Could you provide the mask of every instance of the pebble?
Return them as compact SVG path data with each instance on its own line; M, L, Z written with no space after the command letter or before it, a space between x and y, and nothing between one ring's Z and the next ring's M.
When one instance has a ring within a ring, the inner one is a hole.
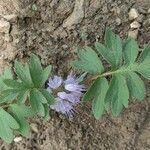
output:
M131 38L137 39L138 33L138 29L131 31L128 32L128 37L133 37Z
M119 7L116 8L116 13L119 14L120 14L121 11Z
M12 42L13 40L11 36L9 35L11 34L6 33L8 34L5 34L4 40L7 42Z
M131 29L136 29L140 27L141 26L139 22L135 21L130 24Z
M70 16L65 20L64 21L62 26L67 28L71 28L71 26L78 24L81 22L84 16L84 0L78 0L74 2L76 3L75 4L74 9Z
M137 18L139 14L138 15L138 11L134 8L130 8L132 9L129 11L129 20L133 20Z
M14 142L18 143L18 142L22 141L22 137L20 136L21 137L16 137L14 138Z
M4 39L2 37L0 40L0 46L1 48L4 43Z
M16 44L18 44L20 40L18 39L20 38L17 38L12 41Z
M36 133L38 133L39 132L37 126L37 124L31 123L31 129Z
M0 32L3 33L9 33L10 27L10 23L2 19L1 21L0 19Z
M150 7L148 10L148 14L150 14Z
M118 26L119 25L121 24L121 19L120 18L116 18L116 22Z
M4 15L3 18L4 18L10 22L12 22L12 23L16 21L17 19L17 15L13 14L9 15Z
M103 6L102 11L104 13L108 13L108 9L107 6Z

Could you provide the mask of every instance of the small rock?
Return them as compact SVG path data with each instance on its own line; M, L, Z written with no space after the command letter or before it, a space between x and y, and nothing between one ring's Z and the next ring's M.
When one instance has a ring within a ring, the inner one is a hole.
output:
M83 9L84 5L84 0L76 0L75 3L74 9L72 13L63 23L63 27L71 28L72 25L75 25L81 22L84 16L84 7Z
M12 22L12 23L16 21L17 19L17 15L14 14L10 15L6 15L2 17L4 18L10 22Z
M18 143L18 142L22 141L22 137L15 137L14 140L14 142Z
M31 123L31 129L36 133L38 133L39 132L37 126L37 124Z
M20 40L18 39L20 38L17 38L12 41L16 44L18 44Z
M4 57L4 59L7 59L11 61L14 59L15 59L16 55L17 52L15 47L12 43L8 42L6 45L5 51L3 51Z
M0 40L0 46L1 48L4 43L4 39L2 37Z
M131 31L128 32L128 37L133 37L131 38L137 39L138 33L138 29Z
M3 33L9 33L10 27L10 23L4 20L0 20L0 32Z
M148 10L148 14L150 14L150 7Z
M4 40L7 42L12 42L13 40L10 34L5 34Z
M121 19L120 18L116 18L116 22L118 26L119 25L121 24Z
M102 11L104 13L108 13L108 9L107 6L103 6Z
M139 22L135 21L131 23L130 26L132 29L136 29L140 27L141 26Z
M129 12L129 20L133 20L137 18L139 14L138 15L138 11L134 8L132 8Z
M121 12L119 7L116 8L116 13L119 14L121 13L119 12Z
M65 44L63 45L62 46L63 49L67 49L68 47L69 46Z

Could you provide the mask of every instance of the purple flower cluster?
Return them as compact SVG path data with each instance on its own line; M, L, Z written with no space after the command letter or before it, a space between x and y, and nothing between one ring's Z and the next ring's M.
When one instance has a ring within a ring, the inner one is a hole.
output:
M80 80L76 76L71 73L72 74L68 75L66 80L63 80L63 78L59 76L50 77L49 79L48 86L48 90L49 92L53 92L57 95L55 104L50 106L51 108L52 109L63 114L65 114L71 117L72 116L74 111L73 112L73 107L79 103L80 101L81 96L83 91L85 91L85 86L80 84Z

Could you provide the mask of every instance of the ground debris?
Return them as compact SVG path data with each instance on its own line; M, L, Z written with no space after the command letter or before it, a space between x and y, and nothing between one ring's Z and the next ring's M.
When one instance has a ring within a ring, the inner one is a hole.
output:
M7 21L3 19L1 19L0 22L0 32L3 33L9 33L10 29L10 23Z
M74 9L71 15L64 21L63 26L63 27L67 27L68 28L72 26L73 25L77 24L81 22L84 16L84 7L83 9L84 0L76 0L75 4Z
M138 18L139 15L137 10L135 8L131 8L129 12L129 20L133 20L137 18Z

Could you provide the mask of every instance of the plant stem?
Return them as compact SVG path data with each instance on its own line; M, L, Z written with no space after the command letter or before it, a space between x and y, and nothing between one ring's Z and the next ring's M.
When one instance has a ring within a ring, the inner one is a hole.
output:
M92 78L92 80L94 80L98 78L99 77L104 77L109 76L113 74L117 73L117 71L110 71L106 72L100 75L98 75Z
M99 77L104 77L109 76L113 74L122 73L124 73L132 71L136 71L138 67L138 65L136 62L135 64L127 66L123 66L120 68L114 71L109 71L102 74L100 74L92 78L92 80L94 80L98 78Z

